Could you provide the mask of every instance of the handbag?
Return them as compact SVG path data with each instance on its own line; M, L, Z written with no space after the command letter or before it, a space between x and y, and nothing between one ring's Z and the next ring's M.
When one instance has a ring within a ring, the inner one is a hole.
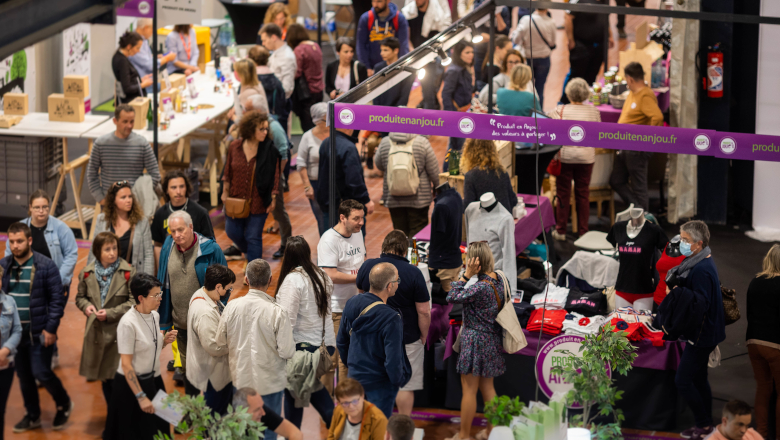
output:
M724 312L725 324L729 325L734 323L740 319L741 315L736 298L736 293L735 289L728 289L721 286L721 290Z
M302 75L295 79L293 95L294 101L299 103L299 104L303 101L307 101L311 99L312 95L307 81L304 75Z
M327 348L324 342L325 336L325 316L323 316L322 321L322 337L321 344L318 350L320 358L319 363L317 368L316 377L321 377L329 372L333 366L332 359L327 350Z
M522 328L511 301L510 286L506 277L502 271L496 271L502 280L504 287L504 299L503 306L500 300L496 288L490 283L494 291L500 309L496 321L503 329L503 347L506 352L510 354L516 353L528 345Z
M235 219L241 219L246 218L250 215L251 207L251 195L254 185L255 170L257 165L256 161L252 169L250 186L249 187L249 198L228 197L225 202L225 212L228 217Z

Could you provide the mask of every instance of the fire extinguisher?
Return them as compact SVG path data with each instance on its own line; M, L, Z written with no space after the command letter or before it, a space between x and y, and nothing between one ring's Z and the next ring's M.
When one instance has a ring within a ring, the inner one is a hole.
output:
M720 43L718 43L709 48L707 55L707 95L711 98L723 98L723 88L724 84L723 79L723 54L720 49Z

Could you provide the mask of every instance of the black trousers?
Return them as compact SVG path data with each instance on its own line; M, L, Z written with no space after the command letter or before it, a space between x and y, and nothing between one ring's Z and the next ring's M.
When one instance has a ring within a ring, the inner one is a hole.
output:
M570 51L570 79L577 78L585 79L586 83L591 84L595 81L601 67L604 62L604 48L603 42L595 43L576 41L575 48ZM570 102L564 92L561 98L562 103L567 104Z
M627 5L633 7L638 7L645 8L645 0L615 0L617 6L625 6ZM624 28L625 24L625 15L619 14L617 20L617 27L620 29Z
M633 203L636 207L640 207L649 212L649 202L647 182L648 168L648 164L653 153L633 151L620 150L615 157L613 168L609 183L613 190L620 195L621 199L627 204Z

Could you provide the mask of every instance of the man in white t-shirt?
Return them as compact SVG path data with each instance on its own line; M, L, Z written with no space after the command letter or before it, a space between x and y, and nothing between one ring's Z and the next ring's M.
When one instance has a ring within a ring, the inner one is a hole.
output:
M344 306L349 299L359 293L356 283L357 274L366 257L366 250L361 229L364 223L365 208L362 203L349 199L341 202L339 206L339 223L324 233L320 239L317 249L318 259L318 266L322 268L332 280L334 285L331 301L332 318L335 332L338 333L339 327ZM339 379L347 378L347 365L339 360L338 350L334 355L334 365L338 365L339 371ZM325 383L332 383L331 379Z

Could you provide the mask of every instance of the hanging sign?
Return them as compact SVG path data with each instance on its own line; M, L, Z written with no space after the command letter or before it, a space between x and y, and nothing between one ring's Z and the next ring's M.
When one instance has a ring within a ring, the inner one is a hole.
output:
M770 161L780 161L780 137L751 134L719 132L713 130L680 128L579 121L469 113L336 103L335 128L432 135L523 142L538 142L542 144L583 146L601 148L677 154L703 155L731 159Z
M201 11L202 0L157 0L157 8L158 26L174 25L181 24L198 24L202 22Z

